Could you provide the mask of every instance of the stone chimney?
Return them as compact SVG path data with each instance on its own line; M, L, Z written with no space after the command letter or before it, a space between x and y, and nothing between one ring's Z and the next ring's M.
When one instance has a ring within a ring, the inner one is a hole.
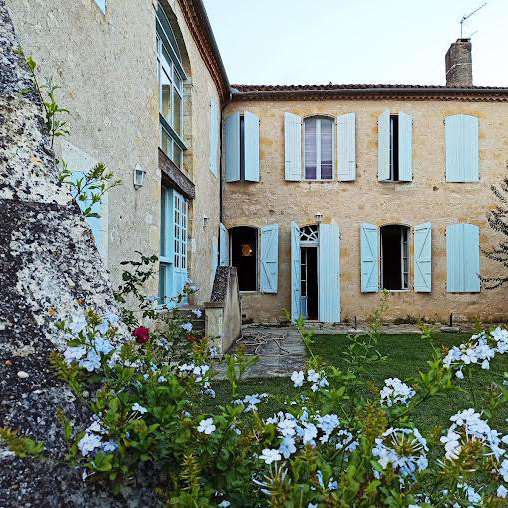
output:
M452 43L445 56L446 78L446 86L451 87L470 87L473 85L472 78L472 47L470 39L459 39L454 43Z

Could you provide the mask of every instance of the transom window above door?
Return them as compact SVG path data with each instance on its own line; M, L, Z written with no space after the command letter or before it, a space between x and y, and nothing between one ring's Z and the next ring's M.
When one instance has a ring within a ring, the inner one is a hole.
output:
M304 179L309 180L332 180L334 171L334 119L326 117L315 116L304 119Z

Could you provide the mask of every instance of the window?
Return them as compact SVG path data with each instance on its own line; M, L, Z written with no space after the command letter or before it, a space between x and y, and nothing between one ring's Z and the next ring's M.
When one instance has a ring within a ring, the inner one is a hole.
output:
M188 235L187 212L187 203L184 197L176 191L163 186L161 193L161 223L159 269L159 304L172 306L176 303L176 297L182 292L187 276L187 245Z
M330 180L333 178L334 156L334 119L323 117L311 117L304 120L304 176L306 180Z
M381 247L380 258L380 265L381 287L388 290L403 290L408 289L409 271L408 227L397 225L388 225L380 228Z
M225 166L225 176L227 182L246 181L259 182L259 119L255 114L248 112L241 113L237 112L227 115L224 119Z
M231 265L237 268L239 291L257 291L257 229L243 226L230 229L231 251Z
M378 180L385 182L407 182L412 181L412 116L410 113L400 112L397 114L391 114L386 110L378 116Z
M390 147L389 172L389 176L388 180L393 181L399 181L399 158L398 143L399 145L398 134L399 128L398 115L390 115Z
M175 50L176 40L171 30L169 23L159 7L158 16L156 45L157 49L157 72L159 88L160 147L165 154L180 168L182 167L182 157L185 146L182 140L183 110L183 82L185 78L177 47Z

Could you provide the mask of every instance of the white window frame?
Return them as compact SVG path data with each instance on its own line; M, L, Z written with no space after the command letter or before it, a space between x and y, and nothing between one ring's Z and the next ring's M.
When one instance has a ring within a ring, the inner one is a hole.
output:
M335 158L336 150L336 121L334 118L322 115L314 115L303 118L302 125L303 123L302 134L302 151L303 171L302 180L310 182L317 181L330 182L334 181L336 164ZM325 179L321 178L321 120L324 119L331 121L332 125L332 173L331 178L327 178ZM311 120L312 119L316 119L316 179L306 177L305 139L306 133L305 125L307 120Z
M159 98L159 113L173 130L173 132L168 131L160 122L159 147L175 164L178 168L182 169L183 157L183 149L176 144L175 135L183 145L183 108L184 104L183 83L183 78L178 72L167 49L164 56L163 49L164 43L158 33L156 37L157 55L157 71ZM171 85L170 102L170 118L164 118L162 111L162 83L161 79L163 71L169 79ZM180 132L175 131L174 113L175 115L175 98L176 94L180 100L180 107L179 116ZM170 139L169 145L167 149L163 147L162 138L162 129ZM180 151L180 156L175 161L175 145ZM180 85L175 84L178 79Z

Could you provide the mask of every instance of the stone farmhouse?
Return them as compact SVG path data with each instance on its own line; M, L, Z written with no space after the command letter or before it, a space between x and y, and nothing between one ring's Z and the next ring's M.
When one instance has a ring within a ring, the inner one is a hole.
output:
M90 229L114 284L120 281L120 261L133 258L136 251L160 256L158 287L151 287L162 305L170 305L189 276L201 289L194 304L209 300L218 266L236 266L244 318L260 322L276 322L285 311L324 323L365 318L377 305L380 290L391 292L389 318L413 316L446 321L451 312L458 319L500 320L506 310L507 290L484 291L479 276L496 276L500 268L480 254L500 241L487 224L485 213L495 205L490 188L505 175L508 152L508 88L473 86L471 41L461 38L451 45L445 57L446 86L366 85L270 86L256 85L230 85L202 0L82 0L65 9L58 0L6 0L20 43L39 64L42 74L61 85L61 104L72 112L69 117L70 134L57 142L57 157L80 175L102 160L124 183L110 191L98 210L102 218L89 220Z

